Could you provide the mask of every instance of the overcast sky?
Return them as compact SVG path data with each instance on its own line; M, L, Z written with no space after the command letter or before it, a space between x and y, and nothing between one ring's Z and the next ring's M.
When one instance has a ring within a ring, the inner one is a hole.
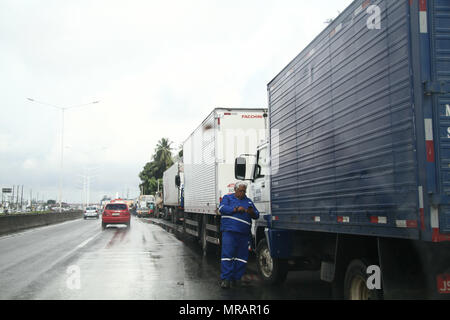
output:
M325 20L334 18L350 4L352 0L282 0L278 1L250 0L161 1L145 0L0 0L0 187L24 186L25 197L29 198L30 190L41 199L57 199L60 169L61 135L61 111L46 105L30 102L27 98L62 107L86 104L97 100L101 103L68 110L65 115L63 178L63 201L81 202L83 197L83 174L91 176L90 199L98 202L103 195L137 197L140 171L149 160L160 137L169 137L176 149L215 107L267 107L267 84L312 40L326 27Z

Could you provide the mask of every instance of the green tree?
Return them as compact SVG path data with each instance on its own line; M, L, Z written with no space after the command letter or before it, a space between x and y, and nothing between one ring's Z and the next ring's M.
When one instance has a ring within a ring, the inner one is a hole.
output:
M158 141L155 151L154 155L152 157L152 161L147 163L139 175L142 183L140 185L141 190L143 190L144 194L152 194L157 191L158 181L159 179L160 187L160 191L162 188L162 180L163 174L169 167L173 165L171 141L167 138L163 138Z
M172 149L170 140L166 138L162 138L158 143L156 147L155 152L154 160L158 165L160 169L163 169L163 172L173 164L172 153ZM161 175L157 177L162 179L162 172Z
M179 149L178 156L181 160L183 157L183 144L180 144L178 148Z

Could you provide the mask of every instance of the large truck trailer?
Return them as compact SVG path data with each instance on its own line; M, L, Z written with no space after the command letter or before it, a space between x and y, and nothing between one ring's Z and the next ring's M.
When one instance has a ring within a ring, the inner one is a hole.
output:
M213 110L183 144L184 188L184 219L183 228L185 232L199 239L205 253L217 247L220 243L220 214L218 210L222 196L234 192L235 179L234 174L234 159L240 155L247 154L256 148L260 141L266 139L267 109L236 109L218 108Z
M268 84L269 114L269 140L251 153L258 157L257 165L249 166L246 157L240 157L235 165L237 179L251 179L250 192L256 203L271 203L266 212L253 228L258 268L263 280L272 283L283 281L290 270L320 270L321 279L331 283L335 296L351 299L404 298L450 298L450 0L356 0ZM261 170L268 170L269 175L261 174Z
M183 164L181 161L177 161L163 173L163 217L168 220L170 220L174 223L183 222L184 218L184 204L183 197L184 175Z

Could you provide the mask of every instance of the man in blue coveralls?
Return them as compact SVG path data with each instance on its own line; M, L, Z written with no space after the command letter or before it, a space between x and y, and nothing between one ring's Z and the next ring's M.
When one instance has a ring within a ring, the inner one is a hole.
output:
M245 272L248 259L248 246L251 233L251 229L252 219L259 219L259 213L252 201L246 195L247 184L239 182L234 186L235 194L225 195L222 200L219 209L221 216L222 246L221 269L221 287L227 289L232 285L237 287L240 283L240 281Z

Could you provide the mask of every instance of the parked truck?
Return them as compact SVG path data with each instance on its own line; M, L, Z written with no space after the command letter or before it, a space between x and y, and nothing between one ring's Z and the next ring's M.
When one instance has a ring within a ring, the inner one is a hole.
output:
M155 196L153 195L140 195L137 200L136 203L136 213L139 218L143 217L154 216L156 211Z
M213 110L183 144L184 190L184 218L183 231L199 239L204 252L213 251L220 242L220 215L218 208L223 195L234 192L235 179L234 174L234 161L237 156L248 153L256 148L260 141L266 139L266 109L235 109L218 108Z
M163 173L163 217L170 220L174 223L182 223L184 220L184 207L183 194L184 178L183 165L182 161L176 161L172 166Z
M254 243L260 276L268 283L283 282L289 270L320 270L321 279L331 283L335 296L348 299L409 298L450 298L450 2L446 0L425 1L421 0L356 0L268 84L269 114L269 139L252 152L257 159L256 164L248 165L249 157L238 157L235 166L237 179L251 180L249 191L256 205L270 204L253 227Z

